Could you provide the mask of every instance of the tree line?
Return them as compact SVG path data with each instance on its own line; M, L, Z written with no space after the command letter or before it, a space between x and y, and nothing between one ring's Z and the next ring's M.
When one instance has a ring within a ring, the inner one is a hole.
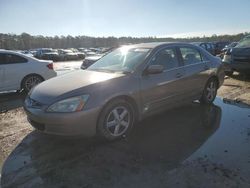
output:
M6 34L0 33L0 49L17 50L25 50L39 48L70 48L93 47L115 47L120 45L129 44L141 43L148 42L174 42L178 41L181 42L204 42L225 41L229 41L231 42L240 40L246 36L250 34L249 31L245 33L241 33L234 35L213 35L209 37L205 36L201 37L179 38L168 38L146 37L141 38L129 37L122 37L118 38L114 37L100 37L78 36L56 36L52 37L39 35L37 36L33 36L27 33L23 33L19 35L13 34Z

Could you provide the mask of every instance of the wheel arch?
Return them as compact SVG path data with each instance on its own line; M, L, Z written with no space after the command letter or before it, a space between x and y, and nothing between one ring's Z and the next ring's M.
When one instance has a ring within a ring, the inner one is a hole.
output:
M122 99L129 103L132 107L134 111L135 115L135 121L139 120L140 119L139 114L139 108L134 98L128 95L118 95L120 96L116 96L107 101L103 106L100 111L100 112L98 116L98 120L96 121L99 121L101 115L105 108L106 107L111 103L116 100L121 99Z
M39 74L35 73L31 73L27 75L22 78L20 85L20 89L24 89L21 87L23 87L23 83L26 78L30 76L40 76L38 77L42 78L43 81L45 81L45 78Z
M207 79L206 83L210 80L214 79L215 80L217 85L217 90L219 88L220 84L218 76L214 75L213 74L210 78L209 76L209 79Z

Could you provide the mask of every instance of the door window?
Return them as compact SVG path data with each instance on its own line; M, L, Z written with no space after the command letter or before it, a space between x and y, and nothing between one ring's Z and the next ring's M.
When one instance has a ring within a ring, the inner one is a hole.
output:
M207 50L212 50L212 48L211 44L207 43Z
M200 45L203 49L207 49L207 48L206 44L202 44Z
M153 58L151 64L156 65L162 65L164 68L164 70L167 70L175 68L179 66L178 61L178 60L175 49L173 48L166 48L168 49L164 49L158 52Z
M20 56L13 54L0 54L0 64L11 64L24 63L28 62L28 60Z
M200 63L202 60L201 56L199 51L193 48L187 47L181 47L180 50L182 56L183 62L184 60L184 65L190 65Z

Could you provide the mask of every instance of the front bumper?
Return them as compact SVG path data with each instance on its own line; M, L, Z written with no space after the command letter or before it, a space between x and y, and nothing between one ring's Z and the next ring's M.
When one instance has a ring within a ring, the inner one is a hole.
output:
M250 72L250 59L242 59L244 58L240 59L233 58L229 55L224 57L223 61L225 72L237 71L240 72Z
M29 108L24 107L25 110L27 115L27 118L31 125L36 129L44 133L57 135L70 136L83 136L90 137L95 135L96 133L96 128L98 116L100 109L98 108L85 111L78 112L72 113L49 113L45 112L41 109Z
M224 65L226 73L227 72L233 71L244 72L250 72L250 63L243 63L239 62L235 62L233 63L225 63Z

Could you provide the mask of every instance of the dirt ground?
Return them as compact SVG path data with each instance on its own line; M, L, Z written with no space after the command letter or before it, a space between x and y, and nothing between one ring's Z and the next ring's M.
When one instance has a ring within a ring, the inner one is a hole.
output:
M225 99L234 103L238 103L250 105L250 76L240 75L236 73L233 73L235 74L231 77L227 77L226 75L225 80L223 86L218 90L218 94L217 95Z
M0 95L1 112L0 117L0 151L1 187L110 187L159 187L196 188L250 187L250 83L250 79L244 76L235 74L232 78L226 78L223 86L218 90L218 97L212 106L205 106L195 103L171 110L148 119L138 124L133 132L124 139L109 143L95 138L87 139L83 138L71 139L44 135L33 130L27 121L22 107L22 100L26 97L17 93Z

